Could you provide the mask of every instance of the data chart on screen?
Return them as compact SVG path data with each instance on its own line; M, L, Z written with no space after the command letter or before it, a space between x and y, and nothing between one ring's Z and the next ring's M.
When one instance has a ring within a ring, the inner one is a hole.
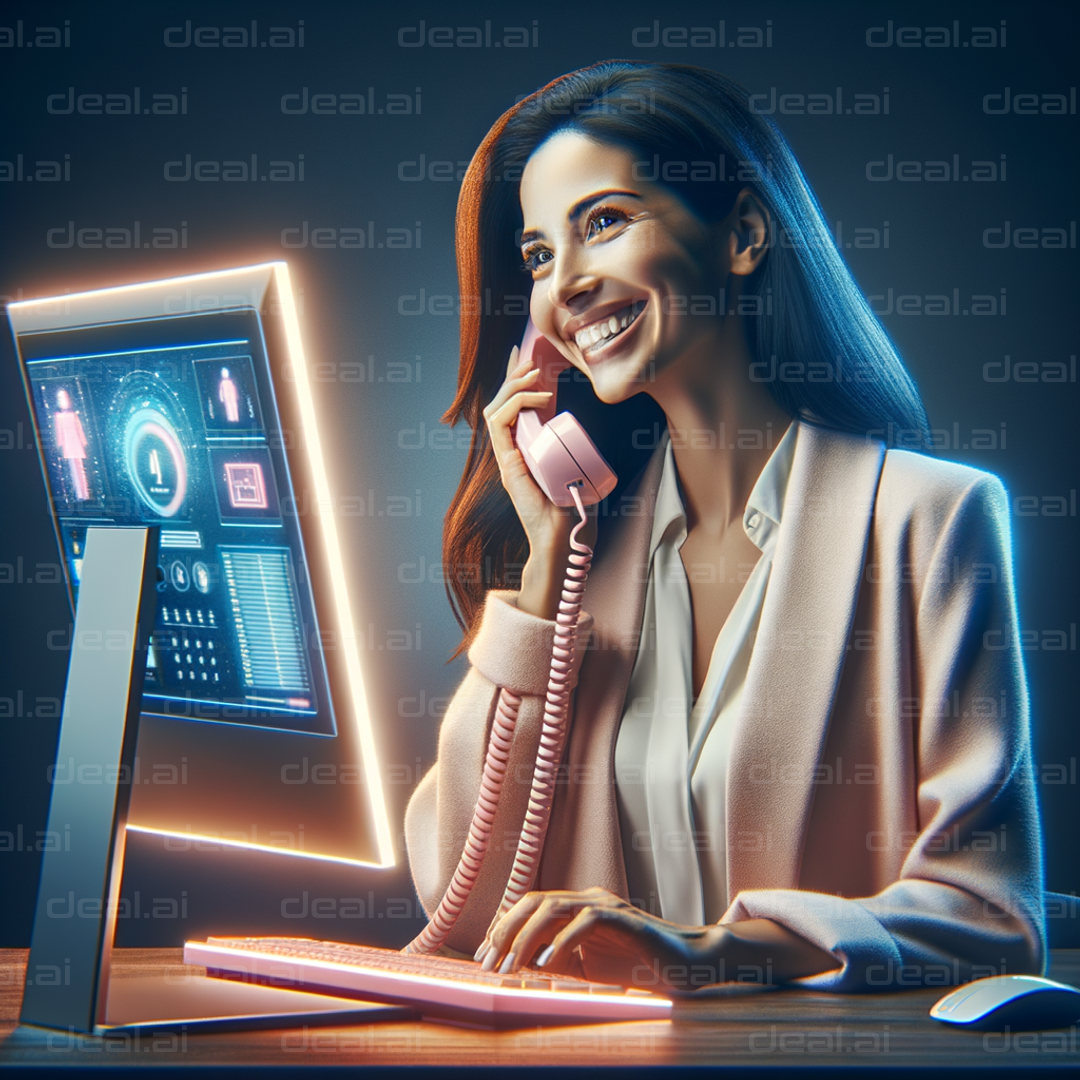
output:
M270 380L258 340L239 338L140 349L29 359L26 366L41 452L73 590L77 594L87 527L156 524L161 530L157 617L148 656L143 712L213 722L241 723L333 736L335 728L296 507Z

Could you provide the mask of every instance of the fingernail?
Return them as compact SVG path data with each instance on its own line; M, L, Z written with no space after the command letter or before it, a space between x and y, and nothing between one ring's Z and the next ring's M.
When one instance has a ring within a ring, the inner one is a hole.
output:
M512 970L514 962L516 958L516 954L512 952L508 953L499 969L499 974L509 974Z
M482 960L482 970L489 972L493 970L498 956L498 950L492 945Z
M485 938L474 955L474 961L479 962L490 946L489 941Z
M549 944L538 957L535 962L537 967L544 967L554 953L554 946Z

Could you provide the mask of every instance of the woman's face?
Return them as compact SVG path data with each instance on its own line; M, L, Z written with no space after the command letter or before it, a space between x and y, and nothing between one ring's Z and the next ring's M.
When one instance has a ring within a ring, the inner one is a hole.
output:
M586 374L601 401L614 404L646 389L678 360L717 347L719 321L716 317L690 315L694 297L717 297L730 269L720 226L707 226L667 187L635 177L635 156L623 148L595 142L578 133L565 130L549 138L532 154L523 173L520 194L524 223L521 254L532 275L531 316L537 327L573 365Z

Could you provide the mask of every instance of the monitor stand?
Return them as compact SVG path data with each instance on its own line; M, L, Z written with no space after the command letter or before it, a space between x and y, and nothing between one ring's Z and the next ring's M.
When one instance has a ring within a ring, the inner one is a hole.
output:
M159 528L91 528L87 531L60 732L57 761L66 768L53 770L47 836L64 836L63 844L44 851L20 1023L94 1035L135 1028L242 1028L392 1019L411 1015L407 1009L210 978L198 973L110 979L110 964L124 858L127 814L134 764L147 646L156 613Z

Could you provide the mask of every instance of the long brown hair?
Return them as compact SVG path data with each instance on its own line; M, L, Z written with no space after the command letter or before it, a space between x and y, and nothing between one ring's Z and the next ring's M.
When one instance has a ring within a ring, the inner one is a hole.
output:
M520 178L529 157L551 134L569 128L603 143L625 148L706 222L722 221L740 188L751 185L771 210L775 234L763 266L747 282L742 298L755 301L745 314L756 317L748 337L755 360L801 363L801 370L836 371L835 377L797 382L768 380L770 391L786 413L857 434L886 431L886 441L928 441L928 425L921 399L896 350L852 279L796 160L772 122L748 109L746 92L720 74L697 67L634 61L605 61L559 77L503 114L488 132L465 173L457 207L456 248L461 307L459 376L456 398L441 420L451 425L464 418L474 433L463 475L444 522L443 555L447 591L468 645L488 589L516 586L528 552L526 537L499 474L481 411L501 386L509 353L525 331L531 287L515 243L523 227L519 199ZM666 423L659 407L643 392L613 407L598 402L585 377L572 368L560 378L559 405L578 416L621 479L606 504L618 498L657 445ZM717 301L723 315L724 296L691 301ZM606 506L600 505L601 534Z

